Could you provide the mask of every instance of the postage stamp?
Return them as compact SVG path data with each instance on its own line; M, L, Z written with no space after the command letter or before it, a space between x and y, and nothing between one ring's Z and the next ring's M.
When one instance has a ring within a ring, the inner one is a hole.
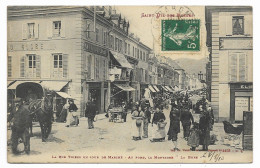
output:
M162 20L161 24L162 28L162 51L199 51L200 49L200 20L196 19L198 20Z

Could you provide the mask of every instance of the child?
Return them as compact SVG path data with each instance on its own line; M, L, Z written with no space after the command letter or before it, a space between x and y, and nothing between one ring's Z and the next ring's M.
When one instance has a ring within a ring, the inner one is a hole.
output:
M196 122L194 122L193 126L190 130L190 134L189 135L187 144L190 146L191 146L191 150L194 151L197 149L195 148L199 146L200 136L199 124Z

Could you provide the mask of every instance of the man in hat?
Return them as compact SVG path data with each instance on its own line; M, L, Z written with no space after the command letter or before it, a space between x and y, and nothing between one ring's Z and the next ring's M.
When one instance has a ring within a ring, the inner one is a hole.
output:
M85 115L88 119L88 129L92 129L94 128L94 124L93 124L95 116L97 112L97 110L96 106L93 101L88 101L87 105L86 103Z

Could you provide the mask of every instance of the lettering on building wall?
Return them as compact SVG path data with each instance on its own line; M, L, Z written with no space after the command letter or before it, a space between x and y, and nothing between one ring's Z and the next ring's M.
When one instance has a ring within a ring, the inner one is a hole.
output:
M96 46L93 45L86 42L84 44L84 49L85 51L100 55L105 56L105 58L108 54L108 51L106 49Z
M251 37L235 37L227 38L223 37L225 38L220 38L219 41L219 49L222 50L252 50L253 48L253 41Z
M31 43L14 43L8 44L8 51L32 51L49 50L54 50L56 47L54 43L43 43L45 42L38 43L35 42Z

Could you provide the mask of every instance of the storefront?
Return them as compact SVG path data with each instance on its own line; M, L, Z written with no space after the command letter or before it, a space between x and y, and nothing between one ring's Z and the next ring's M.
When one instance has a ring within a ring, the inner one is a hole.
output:
M253 83L251 82L238 82L234 83L230 83L230 121L233 122L239 122L243 121L243 111L253 111Z
M122 104L122 102L128 102L126 103L130 102L131 96L130 98L131 93L135 91L135 89L130 86L129 85L128 83L116 82L116 83L114 82L111 87L112 87L111 92L111 103L113 103L115 107L121 106Z
M144 97L145 91L148 87L148 84L140 84L141 94L141 99Z
M110 90L109 88L108 90L110 83L108 82L91 82L87 81L85 87L83 84L83 93L85 96L86 101L84 102L86 106L87 101L92 101L98 108L98 113L103 113L105 112L107 108L110 103L108 97ZM83 116L85 115L83 114L82 114Z

